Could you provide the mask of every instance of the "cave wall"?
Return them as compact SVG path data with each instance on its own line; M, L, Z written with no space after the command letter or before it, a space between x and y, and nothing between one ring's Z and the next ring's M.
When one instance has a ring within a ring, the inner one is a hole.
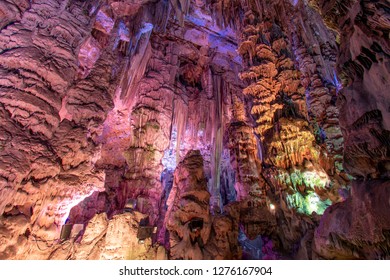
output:
M358 258L384 259L388 258L389 247L388 242L388 222L390 218L386 210L388 203L389 171L388 167L389 155L389 128L388 124L389 104L388 93L389 79L389 67L388 63L389 53L389 22L388 3L384 1L334 1L327 3L320 1L314 1L313 5L319 10L321 14L326 14L325 21L329 26L337 31L340 43L337 68L343 87L337 101L340 112L339 122L344 136L344 148L343 163L346 170L353 177L351 192L351 196L345 203L331 207L327 210L315 235L315 249L323 256L327 258Z
M3 1L0 5L0 108L1 112L0 203L0 259L220 259L265 258L278 259L388 258L389 207L389 140L387 91L389 72L389 8L386 1L235 1L96 1ZM63 224L74 224L71 239L59 240ZM153 228L153 233L144 240L139 233Z
M71 207L79 202L94 191L104 191L104 171L93 168L99 151L93 139L99 132L100 127L113 105L112 97L115 89L112 83L111 69L116 65L114 56L108 51L104 53L88 77L79 79L79 50L84 42L94 42L91 35L93 22L81 2L59 1L23 1L7 2L2 9L7 15L7 24L2 24L1 37L1 144L1 213L8 218L2 219L2 247L2 258L11 257L26 249L25 245L32 231L38 242L57 238L57 227L64 222Z

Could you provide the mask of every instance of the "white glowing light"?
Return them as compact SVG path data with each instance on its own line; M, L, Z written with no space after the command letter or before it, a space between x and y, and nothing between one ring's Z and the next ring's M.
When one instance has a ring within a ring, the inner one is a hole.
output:
M271 204L270 205L270 210L275 210L276 209L275 205Z
M319 202L320 200L318 196L314 195L312 196L310 196L310 203L314 203L312 204Z
M70 212L73 207L77 205L81 202L86 198L92 195L96 190L97 189L91 189L88 193L80 195L75 196L70 202L65 205L61 206L64 208L65 208L65 213L62 218L62 224L65 224L66 221L69 216Z
M308 203L308 208L311 214L311 212L316 212L317 214L318 210L318 204L320 200L318 196L314 193L311 195L309 195L308 199L309 205Z

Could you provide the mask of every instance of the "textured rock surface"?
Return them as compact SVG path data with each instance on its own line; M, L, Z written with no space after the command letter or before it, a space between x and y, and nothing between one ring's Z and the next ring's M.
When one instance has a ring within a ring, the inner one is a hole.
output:
M89 24L92 20L84 15L82 3L53 1L49 3L34 1L29 10L25 11L21 19L8 26L1 31L1 122L2 147L1 152L1 213L25 217L27 226L37 239L52 240L57 237L59 227L66 219L71 207L95 191L104 190L104 172L93 168L98 151L97 146L92 139L113 104L111 96L114 89L110 83L111 75L107 70L114 66L108 55L96 63L98 67L84 80L77 80L77 58L74 49L90 36ZM16 240L25 233L12 223L4 228L13 230L11 236L3 235L3 239ZM12 242L5 242L3 250L13 258L12 250L6 249Z
M387 232L387 226L390 219L386 211L379 209L388 207L388 196L387 192L389 173L388 168L389 154L388 99L387 95L389 84L389 73L390 69L388 65L389 45L388 39L389 23L388 2L380 1L374 3L367 1L362 2L352 1L326 3L322 1L314 1L313 5L323 14L328 14L324 21L339 32L340 48L338 56L338 70L344 87L338 98L338 106L340 110L340 123L344 136L344 167L355 179L352 185L352 197L348 200L341 204L332 206L324 217L321 226L317 229L315 239L315 247L320 256L326 258L379 258L388 259L389 246ZM348 223L341 226L336 230L337 225L341 225L341 221L347 219ZM368 225L363 235L363 229L362 222Z
M344 202L335 205L327 209L321 222L315 233L314 248L320 257L330 259L359 259L363 258L374 259L387 259L389 252L389 223L390 221L387 209L390 196L389 191L390 182L382 180L377 180L369 182L354 182L352 186L352 196Z
M243 1L233 0L167 1L55 0L41 1L8 0L0 2L0 259L291 259L378 259L389 259L389 137L389 44L390 16L388 1L331 1L313 0ZM59 240L63 224L74 225L70 239ZM154 234L141 239L139 232L153 229Z

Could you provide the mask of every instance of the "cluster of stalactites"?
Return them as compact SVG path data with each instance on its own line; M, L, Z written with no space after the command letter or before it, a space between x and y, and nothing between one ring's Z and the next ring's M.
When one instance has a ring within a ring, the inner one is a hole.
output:
M256 124L255 131L263 140L267 131L273 127L276 121L282 117L292 116L305 115L305 104L303 94L303 90L300 84L300 74L294 67L294 63L290 56L289 47L287 42L280 28L274 24L269 22L265 22L254 25L247 25L244 30L243 35L243 40L239 47L238 51L247 63L248 69L240 74L240 78L250 84L242 91L246 95L252 97L253 101L253 105L251 109L251 114L256 118Z
M213 14L213 17L217 24L222 27L232 26L238 30L242 29L248 23L260 22L265 19L274 18L278 18L281 14L285 14L286 8L285 10L286 0L280 0L275 1L267 0L263 1L259 0L206 0Z

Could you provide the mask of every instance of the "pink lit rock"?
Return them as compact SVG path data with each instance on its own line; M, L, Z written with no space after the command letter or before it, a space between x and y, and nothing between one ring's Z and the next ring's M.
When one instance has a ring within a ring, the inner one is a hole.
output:
M167 211L166 221L167 227L170 233L171 258L176 259L203 259L203 255L201 250L208 241L211 230L211 220L209 206L210 195L206 188L206 183L203 171L203 159L198 151L191 151L177 168L175 174L174 184L167 202L170 206ZM191 223L194 221L199 221L199 225L195 229L191 229Z
M141 7L143 5L140 3L136 3L136 1L127 1L129 3L126 3L126 1L110 1L108 2L111 2L110 5L113 11L117 17L132 16L136 14Z
M101 52L100 46L98 42L92 37L89 37L83 44L80 49L78 57L79 65L79 74L80 78L86 78L95 64L98 59L99 59Z
M100 9L97 14L96 16L96 20L93 28L102 32L106 34L110 34L114 26L114 20L108 15L109 11L105 9Z

